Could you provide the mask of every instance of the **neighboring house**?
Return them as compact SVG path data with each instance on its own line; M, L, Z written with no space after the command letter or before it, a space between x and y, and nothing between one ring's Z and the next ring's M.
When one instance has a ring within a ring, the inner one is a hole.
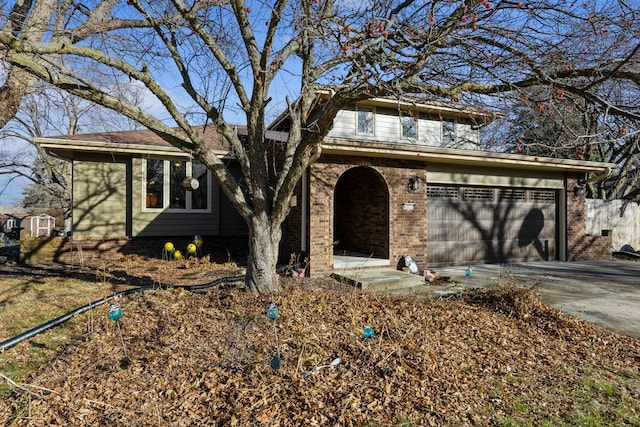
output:
M47 237L51 236L55 228L55 219L47 214L37 214L15 213L13 214L0 214L0 232L13 240L18 240L19 236L21 230L26 230L33 237Z
M339 113L319 152L299 183L288 218L283 225L283 261L292 253L304 253L311 259L310 274L317 277L345 267L343 255L358 255L361 264L394 266L401 255L410 253L420 266L542 260L564 260L600 258L608 254L607 237L586 235L584 196L579 189L586 177L605 178L613 164L476 151L480 127L492 119L491 113L451 105L410 103L378 99L362 102ZM147 130L40 139L41 145L54 155L73 161L73 236L125 236L129 238L204 235L211 237L246 236L246 227L207 170ZM230 156L220 136L209 127L205 136L220 156ZM287 132L288 120L284 115L271 126L272 131ZM197 190L184 190L195 178Z

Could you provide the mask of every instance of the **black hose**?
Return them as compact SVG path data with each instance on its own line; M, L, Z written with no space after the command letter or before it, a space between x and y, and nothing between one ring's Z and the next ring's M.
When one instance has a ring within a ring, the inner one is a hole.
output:
M21 342L69 320L75 315L80 314L97 307L120 296L124 296L143 291L160 289L163 290L179 288L194 292L215 286L222 283L227 283L236 282L244 279L244 276L237 276L233 277L224 277L207 283L194 285L175 285L161 284L142 286L119 291L105 298L94 301L84 306L75 309L54 319L44 323L7 340L0 342L0 351L11 348Z

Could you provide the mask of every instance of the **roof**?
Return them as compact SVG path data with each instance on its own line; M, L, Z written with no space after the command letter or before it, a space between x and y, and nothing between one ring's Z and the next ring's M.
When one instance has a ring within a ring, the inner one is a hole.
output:
M167 142L150 130L143 130L121 131L68 135L53 137L37 138L37 142L50 153L58 157L69 160L73 159L77 153L99 153L113 155L146 155L162 157L189 157L189 153L183 151ZM221 157L233 157L229 145L222 134L218 133L213 126L198 126L194 127L203 137L207 146ZM268 139L283 141L282 132L268 131L267 135ZM239 135L246 135L246 126L234 125Z
M40 138L36 139L40 145L53 155L69 160L74 158L76 153L130 154L143 154L156 156L179 157L188 157L189 154L170 144L148 129L138 130L91 133ZM208 147L222 155L229 154L230 150L228 144L222 135L216 131L214 126L195 126L196 131L202 135ZM246 133L246 128L242 126L237 126L239 134Z
M372 142L326 138L321 147L322 153L327 154L379 157L426 161L431 163L450 164L469 166L496 167L507 169L517 169L559 171L585 173L596 173L604 179L617 164L579 160L539 157L516 154L454 149L398 143ZM189 157L189 154L171 145L149 130L135 130L133 131L106 132L45 138L39 138L38 142L49 152L64 159L73 159L77 153L93 153L135 155L148 155L161 157ZM202 126L195 128L203 134L208 145L221 157L233 157L223 136L215 131L214 126ZM268 137L273 140L285 140L282 132L268 131ZM432 108L442 109L449 108L459 109L463 107L447 105L440 105ZM246 134L246 126L236 126L239 135ZM376 99L370 102L393 102L397 106L397 101ZM478 111L477 114L488 114Z

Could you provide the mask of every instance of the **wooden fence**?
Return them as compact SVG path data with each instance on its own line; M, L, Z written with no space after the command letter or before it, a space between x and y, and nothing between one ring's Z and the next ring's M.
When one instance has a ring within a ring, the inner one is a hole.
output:
M609 200L587 199L586 203L587 229L587 233L595 236L604 235L608 232L612 237L612 251L620 251L626 245L630 245L635 251L640 251L640 205L635 202L631 202L623 200Z

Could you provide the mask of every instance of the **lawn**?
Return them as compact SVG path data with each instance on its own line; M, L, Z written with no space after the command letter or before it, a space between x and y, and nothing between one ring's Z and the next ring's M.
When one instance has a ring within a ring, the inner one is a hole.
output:
M635 339L623 336L542 305L533 291L510 285L491 290L469 291L457 298L402 297L370 294L329 279L283 279L284 293L261 298L243 291L241 283L194 293L179 289L145 291L117 299L123 314L119 321L109 320L107 304L15 346L0 355L0 372L8 379L0 405L0 422L9 425L103 425L121 423L131 426L166 425L341 425L373 426L446 425L570 426L640 425L640 343ZM239 273L233 266L195 265L128 259L118 264L81 270L0 276L0 340L9 337L44 320L128 286L150 283L194 283ZM268 302L276 302L280 316L273 321L265 313ZM362 326L369 325L376 333L367 339Z

